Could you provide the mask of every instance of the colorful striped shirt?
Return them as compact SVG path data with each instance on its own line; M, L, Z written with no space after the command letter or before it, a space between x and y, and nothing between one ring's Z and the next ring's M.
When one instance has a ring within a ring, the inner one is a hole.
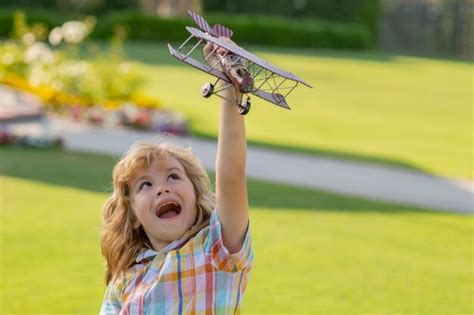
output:
M253 260L249 227L247 230L241 250L231 255L224 245L221 232L221 224L215 209L211 216L210 224L191 238L186 234L178 240L174 241L158 252L150 249L142 251L136 259L137 263L126 272L120 278L110 282L106 290L100 314L231 314L240 313L243 297Z

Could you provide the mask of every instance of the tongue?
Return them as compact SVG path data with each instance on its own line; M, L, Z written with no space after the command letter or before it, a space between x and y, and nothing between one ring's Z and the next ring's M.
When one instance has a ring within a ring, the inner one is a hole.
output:
M162 219L166 219L174 217L178 215L179 213L173 210L169 210L171 211L168 211L160 215L161 220Z

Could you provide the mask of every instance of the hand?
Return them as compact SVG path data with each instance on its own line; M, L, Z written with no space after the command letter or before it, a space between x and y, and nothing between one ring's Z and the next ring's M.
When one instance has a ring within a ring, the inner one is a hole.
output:
M251 92L254 87L254 81L250 73L244 66L240 57L230 52L224 48L209 42L204 47L203 51L206 58L211 54L213 54L208 58L208 62L211 66L218 65L220 70L225 73L235 86L236 86L237 90L243 93ZM233 43L233 41L226 37L220 37L219 39Z

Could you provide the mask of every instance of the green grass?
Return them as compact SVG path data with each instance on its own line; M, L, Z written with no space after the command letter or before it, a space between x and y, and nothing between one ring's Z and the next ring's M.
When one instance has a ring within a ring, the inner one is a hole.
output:
M272 63L296 74L315 86L315 90L300 86L287 98L292 111L283 110L254 97L252 109L247 118L248 139L251 143L321 155L395 165L425 171L433 174L457 178L472 179L472 146L473 136L472 119L473 63L458 61L399 56L380 53L354 52L335 52L304 49L273 49L253 47L249 48ZM218 98L204 99L199 94L203 83L213 78L209 75L175 61L170 56L164 43L148 44L136 42L127 44L126 51L131 58L142 62L142 69L150 81L144 89L149 94L161 99L166 107L185 113L192 123L193 133L212 138L217 135Z
M305 312L313 314L470 314L474 311L471 300L473 293L472 246L473 221L471 216L440 213L396 205L340 196L323 192L249 180L252 237L255 254L255 263L244 301L243 314ZM109 192L111 173L115 158L88 154L77 154L43 150L22 150L14 148L0 148L1 234L1 294L0 314L48 313L87 314L97 313L104 293L103 264L98 245L98 235L100 228L100 209Z

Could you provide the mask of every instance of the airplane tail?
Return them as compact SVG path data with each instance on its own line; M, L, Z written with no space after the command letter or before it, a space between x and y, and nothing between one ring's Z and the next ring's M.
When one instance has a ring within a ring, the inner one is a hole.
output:
M202 30L216 37L225 37L229 38L233 35L233 31L230 29L226 27L219 24L217 24L212 27L209 24L202 16L192 11L188 10L189 15L195 22L199 27Z

